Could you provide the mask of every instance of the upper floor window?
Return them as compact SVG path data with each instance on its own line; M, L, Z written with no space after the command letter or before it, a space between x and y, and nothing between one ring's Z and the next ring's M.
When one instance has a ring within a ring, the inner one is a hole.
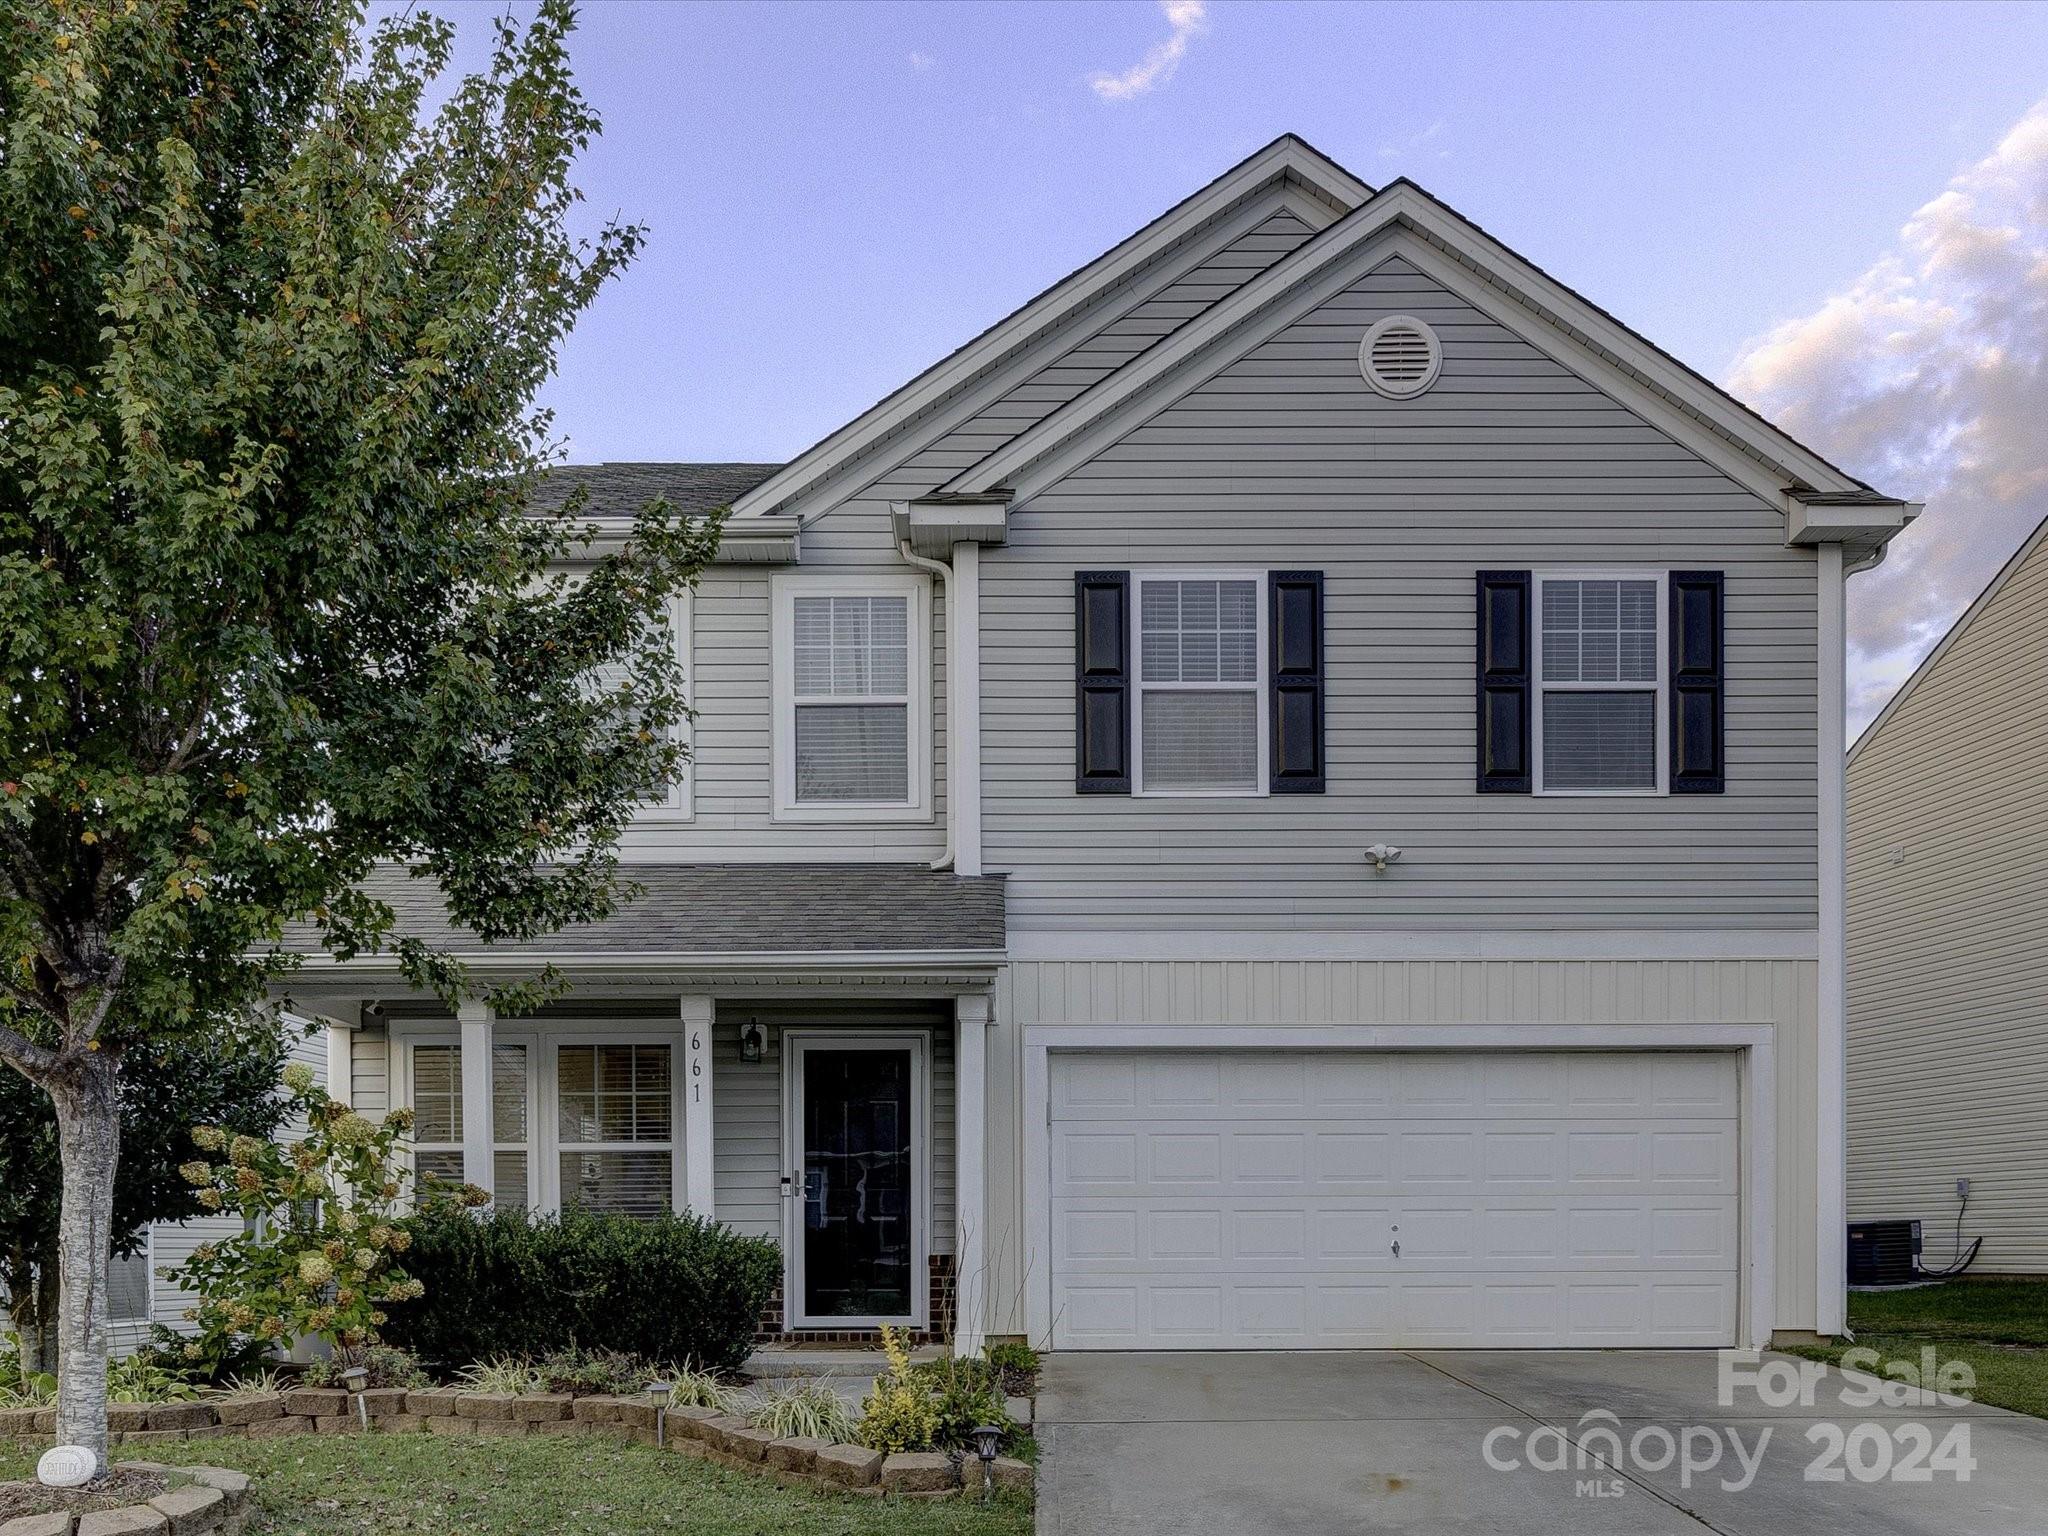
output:
M911 577L821 578L778 578L775 591L775 769L778 815L793 819L850 819L899 818L923 812L927 796L927 708L930 686L925 655L926 588Z
M1665 579L1662 573L1536 574L1538 631L1533 742L1538 794L1659 794L1665 791L1666 698L1664 676Z
M1263 573L1135 573L1135 611L1138 696L1133 721L1138 794L1263 795L1266 786L1265 581Z
M685 702L694 699L693 653L692 644L693 610L692 593L685 591L672 597L663 624L673 645L681 672ZM691 765L687 757L675 781L655 788L641 800L642 816L652 820L673 821L691 819L693 808L693 791ZM604 695L618 692L631 676L630 659L621 658L596 669L589 676L589 687ZM691 723L687 716L671 728L671 737L689 751L694 744Z

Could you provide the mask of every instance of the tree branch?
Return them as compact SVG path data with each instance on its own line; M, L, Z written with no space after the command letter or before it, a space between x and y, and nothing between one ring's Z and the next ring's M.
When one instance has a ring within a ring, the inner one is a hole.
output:
M5 1025L0 1025L0 1059L40 1087L55 1071L60 1058L58 1052L36 1044ZM11 994L17 991L11 984L1 983Z

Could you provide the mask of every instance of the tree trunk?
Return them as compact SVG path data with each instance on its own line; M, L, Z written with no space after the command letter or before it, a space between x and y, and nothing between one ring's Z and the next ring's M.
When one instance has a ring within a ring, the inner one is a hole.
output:
M41 1372L55 1374L59 1357L59 1321L62 1294L58 1251L53 1244L39 1257L36 1282L36 1351L39 1363L35 1368ZM24 1336L24 1351L29 1347Z
M65 1062L48 1084L57 1112L62 1180L62 1204L59 1235L59 1271L61 1278L59 1388L56 1431L58 1443L89 1447L107 1465L107 1388L110 1324L107 1282L115 1173L119 1154L118 1065L100 1052L88 1052Z
M60 1291L55 1247L32 1258L20 1249L10 1256L5 1279L9 1295L10 1318L19 1342L21 1372L25 1375L56 1372L57 1356L57 1322Z

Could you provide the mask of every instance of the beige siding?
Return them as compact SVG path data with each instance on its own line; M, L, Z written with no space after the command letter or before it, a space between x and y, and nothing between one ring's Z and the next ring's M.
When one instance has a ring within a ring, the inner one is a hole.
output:
M988 867L1008 873L1013 928L1811 928L1816 920L1816 570L1812 551L1785 548L1783 514L1396 256L1303 317L1012 514L1010 543L983 558L984 789ZM1236 799L1077 797L1073 790L1073 571L1172 565L1322 569L1327 580L1328 794ZM1667 799L1480 796L1474 792L1474 571L1576 564L1722 569L1728 577L1728 793ZM1366 325L1388 312L1413 312L1437 326L1446 350L1442 379L1418 401L1387 402L1362 384L1355 351ZM1408 850L1392 876L1375 880L1358 850L1381 840Z
M1973 1181L1963 1236L1985 1238L1980 1271L2048 1273L2048 852L2042 848L2048 796L2048 538L2038 536L2033 547L1853 756L1848 774L1849 1068L1849 1199L1852 1218L1919 1218L1926 1223L1927 1263L1941 1265L1950 1257L1958 1177Z
M1037 1024L1064 1024L1769 1024L1775 1054L1775 1326L1780 1330L1812 1329L1815 1303L1816 1155L1812 1134L1815 1075L1816 966L1809 960L1284 961L1133 960L1013 962L999 986L990 1058L990 1230L992 1331L1022 1331L1023 1255L1023 1032Z

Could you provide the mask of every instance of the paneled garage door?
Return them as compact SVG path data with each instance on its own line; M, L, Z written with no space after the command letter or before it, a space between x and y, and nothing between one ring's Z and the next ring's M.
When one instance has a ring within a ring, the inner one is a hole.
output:
M1739 1089L1733 1052L1253 1053L1155 1051L1054 1053L1050 1060L1054 1347L1071 1349L1176 1348L1722 1346L1734 1344L1738 1298Z

